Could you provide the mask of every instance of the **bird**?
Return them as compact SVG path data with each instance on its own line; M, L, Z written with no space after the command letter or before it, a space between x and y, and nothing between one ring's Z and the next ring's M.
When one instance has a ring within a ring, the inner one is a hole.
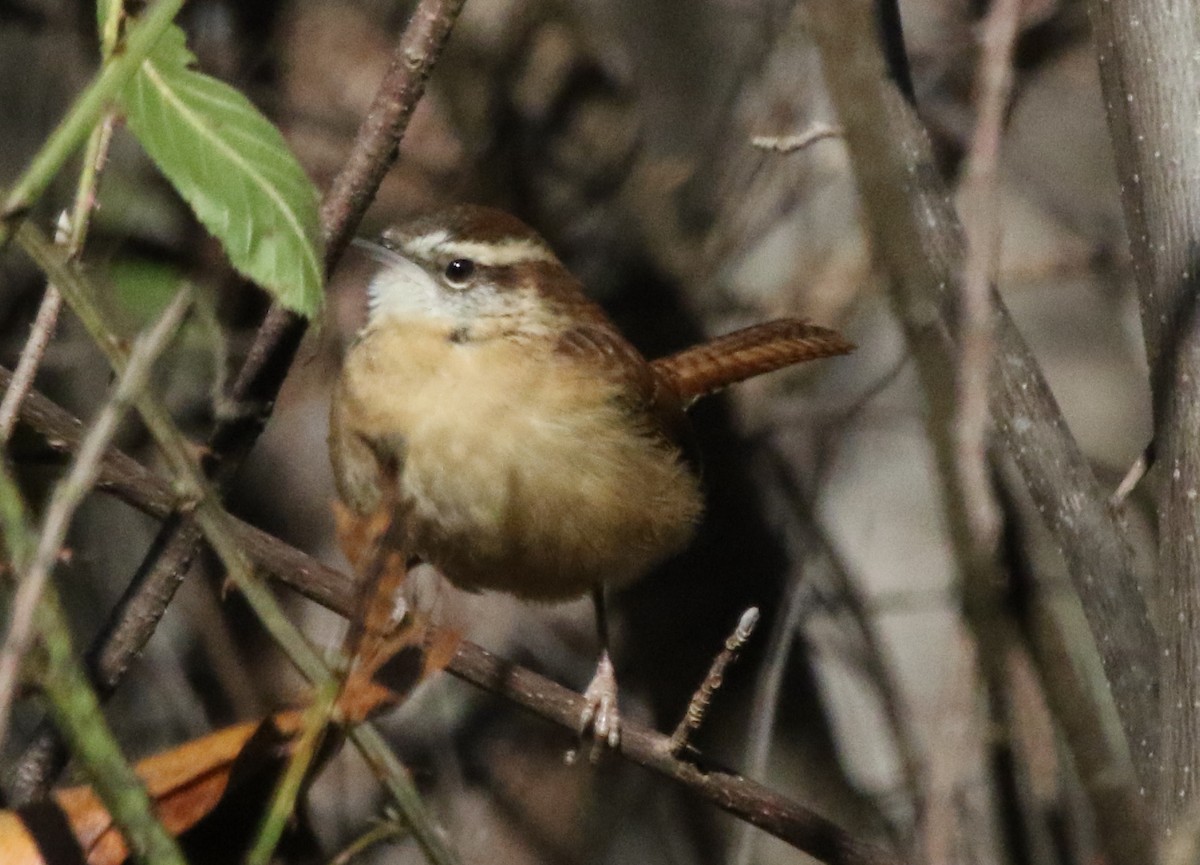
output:
M331 400L329 446L337 495L360 518L391 508L396 542L412 561L425 561L462 590L505 592L529 601L552 603L592 595L601 650L596 673L587 689L578 728L600 746L619 747L620 727L616 678L609 647L605 593L633 582L688 545L704 510L700 474L687 454L690 431L685 411L695 400L742 379L804 360L846 353L854 347L835 331L795 318L752 326L651 363L628 341L538 233L504 210L459 203L387 228L376 241L357 242L380 265L369 283L367 321L348 349Z

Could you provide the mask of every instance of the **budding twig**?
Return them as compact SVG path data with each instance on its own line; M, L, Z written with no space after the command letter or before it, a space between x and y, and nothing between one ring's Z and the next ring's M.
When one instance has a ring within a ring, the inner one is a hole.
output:
M727 639L721 652L717 655L700 687L693 695L686 712L668 742L669 752L675 757L684 750L691 734L700 727L713 696L723 683L725 671L736 659L743 645L748 641L759 619L759 609L752 606L743 613L734 632Z

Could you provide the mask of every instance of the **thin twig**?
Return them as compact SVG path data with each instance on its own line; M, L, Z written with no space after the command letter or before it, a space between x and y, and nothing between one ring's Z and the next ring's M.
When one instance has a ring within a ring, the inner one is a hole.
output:
M405 837L409 833L398 817L390 816L380 820L368 830L345 847L329 861L329 865L349 865L358 856L380 843L395 842Z
M968 152L961 213L967 249L960 289L958 370L956 375L957 407L955 422L956 463L969 527L977 554L991 559L999 539L1000 515L992 490L987 455L989 425L989 382L995 343L993 332L991 290L1000 253L998 166L1005 110L1012 83L1011 57L1017 31L1021 0L996 0L983 23L977 85L976 121Z
M988 458L990 377L995 346L991 289L999 256L999 232L997 174L1001 135L1012 74L1011 57L1017 29L1020 0L996 0L983 23L977 82L976 121L968 150L962 219L966 245L963 276L958 285L957 351L955 355L955 403L950 433L953 445L952 477L947 478L947 506L961 513L962 536L958 545L964 617L976 644L974 659L991 730L986 742L994 792L995 826L1002 832L1010 863L1021 860L1027 841L1028 796L1013 754L1017 717L1010 680L1009 657L1020 648L1021 634L1006 602L1007 584L998 566L997 549L1001 527L1000 512L994 495Z
M13 376L13 382L0 401L0 446L8 442L15 424L20 403L32 386L45 351L52 338L62 304L62 296L53 285L48 285L37 313L29 336L24 345Z
M75 101L65 117L47 139L22 174L14 183L0 207L0 248L6 247L13 234L13 229L40 197L65 163L81 144L103 114L113 97L134 74L183 5L184 0L159 0L140 17L138 25L125 42L119 57L108 63Z
M343 169L338 173L323 200L320 218L326 241L325 268L327 276L334 270L388 169L394 162L409 121L425 90L425 85L466 0L421 0L397 45L388 70L359 129ZM219 424L210 439L211 462L226 462L230 471L256 441L306 328L307 321L274 304L264 321L228 396L234 413Z
M0 448L7 444L16 421L18 409L32 386L55 328L62 304L62 294L52 283L48 283L29 338L23 348L16 371L0 402ZM115 114L110 110L92 131L88 141L65 240L68 255L76 260L82 253L95 207L99 179L106 162L115 124ZM104 64L109 63L118 44L124 12L122 0L107 0L106 20L101 35L101 54ZM64 761L66 750L60 740L55 740L42 753L60 752ZM0 742L3 741L8 714L7 707L0 709Z
M823 861L848 865L899 865L899 858L876 846L857 841L849 833L804 806L788 800L737 774L703 770L691 763L674 759L668 753L668 738L627 721L623 728L623 742L617 753L680 784L720 808L767 831ZM585 698L530 671L501 660L473 644L463 641L447 668L450 673L524 707L574 735ZM230 523L239 544L262 571L344 617L353 613L357 598L355 580L266 533L231 518ZM170 514L174 497L170 484L118 450L110 450L103 464L101 488L159 520ZM21 420L43 436L51 450L68 454L79 445L79 423L68 413L34 390L22 409ZM0 385L10 375L0 368Z
M48 284L29 336L24 345L14 373L13 383L5 392L0 404L0 447L10 439L20 402L33 384L47 347L53 336L62 303L61 294L53 284ZM95 203L98 180L107 156L115 121L111 111L98 125L89 139L72 212L63 241L71 258L78 258L82 253ZM112 47L106 45L104 52L106 58L111 55Z
M687 709L669 740L669 747L671 755L677 757L687 748L689 737L701 726L713 697L724 681L725 670L736 660L741 649L749 639L759 620L759 610L755 607L750 607L742 614L734 631L727 639L722 649L714 659L705 678L689 702Z
M875 600L865 597L861 576L855 574L839 546L830 535L818 511L815 492L802 482L777 449L773 447L764 450L768 465L757 473L762 480L764 493L780 502L771 511L795 516L778 527L792 561L819 561L826 564L836 598L851 619L861 643L861 660L864 674L876 690L882 712L899 757L904 789L913 812L918 812L927 786L922 751L879 625L879 611ZM811 596L798 585L790 593L788 616L799 616L802 607ZM881 813L893 832L898 828L893 815Z
M844 133L840 127L821 123L816 123L800 134L784 136L756 136L751 139L751 145L757 148L782 154L792 153L806 148L812 144L822 140L841 137Z
M916 240L918 230L905 187L896 182L899 168L891 151L882 94L883 60L872 32L876 11L872 0L822 0L811 5L812 29L834 106L845 131L856 185L862 202L863 227L888 278L889 298L915 362L926 407L926 428L935 461L948 537L958 572L967 585L986 585L986 580L972 578L990 565L973 544L957 474L954 435L955 404L954 383L947 344L938 319L922 293L928 279L928 265Z
M1155 446L1152 439L1142 452L1132 464L1109 499L1110 508L1118 509L1123 506L1125 501L1145 476L1154 462L1155 456Z
M29 648L34 633L35 613L53 566L57 560L75 511L91 489L99 472L99 465L126 410L145 388L154 363L177 331L190 305L191 291L181 290L155 324L136 341L128 363L110 397L100 410L68 473L56 486L48 507L36 550L27 568L23 570L12 606L10 621L0 656L0 744L4 741L22 660Z
M623 723L620 755L678 783L727 812L762 829L825 863L899 863L900 859L884 849L856 839L828 819L737 774L700 766L671 756L668 737L632 723ZM473 644L462 642L448 669L454 675L519 705L569 731L575 732L584 697L495 656Z
M345 166L335 179L322 204L321 219L326 235L326 270L331 272L358 226L382 179L397 157L399 143L403 138L412 115L425 90L428 80L466 0L423 0L416 7L368 112L360 127Z
M749 777L766 778L778 708L780 690L806 598L808 594L803 578L803 571L797 566L789 576L784 597L781 604L782 614L778 614L768 636L765 657L758 674L750 710L745 753L743 757L743 770ZM736 865L749 865L753 862L758 834L748 824L741 824L733 834L726 860Z
M256 836L245 858L246 865L268 865L292 816L305 779L313 765L334 711L334 704L339 692L339 682L331 676L315 693L312 702L301 721L301 731L297 737L285 770L279 779Z

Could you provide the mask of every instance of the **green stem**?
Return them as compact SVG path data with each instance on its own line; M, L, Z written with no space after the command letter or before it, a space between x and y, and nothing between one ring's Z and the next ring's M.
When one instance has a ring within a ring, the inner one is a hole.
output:
M116 824L120 827L135 860L152 865L188 865L176 841L156 817L153 804L143 784L124 757L104 718L98 698L73 654L68 630L55 587L47 585L38 608L37 622L46 656L46 664L41 684L56 725Z
M73 653L68 630L56 591L47 585L37 610L36 621L45 660L41 683L57 725L117 826L121 829L135 860L150 865L188 865L175 841L158 820L146 790L123 755L105 720L97 697ZM0 455L0 523L13 564L20 570L31 560L36 544L23 499L5 460Z
M87 235L97 190L99 175L106 160L115 122L115 115L110 111L95 124L90 134L85 152L72 211L67 249L70 256L75 259L81 254ZM100 0L107 4L104 23L101 34L101 53L103 69L113 65L113 56L119 40L124 0Z
M101 52L104 59L110 58L118 42L124 11L124 0L100 0L103 17L103 23L101 33Z
M370 724L364 723L349 729L349 736L397 805L410 830L430 862L436 865L453 865L456 861L415 787L407 770L391 750L377 729Z
M13 219L20 217L35 203L70 156L75 152L116 95L132 77L186 0L158 0L125 41L123 53L106 65L76 100L69 111L12 187L0 210L0 246L6 245L11 236Z
M298 738L286 770L277 786L254 843L246 859L246 865L268 865L291 816L305 778L314 760L331 717L340 688L331 676L319 689L303 721L302 732Z
M3 540L8 560L16 570L20 571L32 559L36 546L36 540L32 533L21 493L8 465L6 455L0 451L0 536Z
M348 865L356 857L377 844L384 842L397 840L406 836L409 831L392 818L380 822L352 842L330 861L329 865Z

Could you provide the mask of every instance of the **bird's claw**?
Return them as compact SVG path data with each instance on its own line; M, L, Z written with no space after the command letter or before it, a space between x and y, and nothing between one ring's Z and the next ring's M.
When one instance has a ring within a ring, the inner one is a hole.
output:
M601 656L595 675L584 694L585 705L580 717L580 734L582 738L592 740L590 763L597 764L606 749L616 750L620 743L620 722L617 685L614 667L606 650Z

